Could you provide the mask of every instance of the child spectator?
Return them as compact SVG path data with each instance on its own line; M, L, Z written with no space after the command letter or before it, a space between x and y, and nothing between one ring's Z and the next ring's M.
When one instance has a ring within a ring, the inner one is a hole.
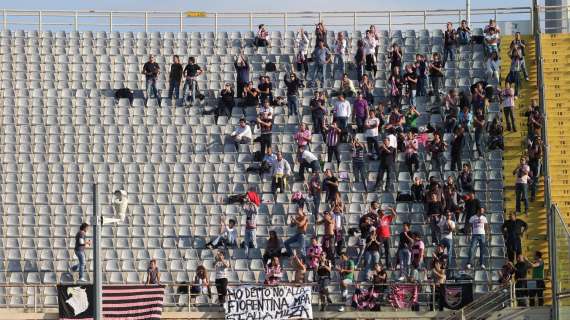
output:
M150 260L149 266L147 270L147 279L146 284L149 284L156 285L160 284L160 275L159 270L157 266L156 259L155 260L154 258Z

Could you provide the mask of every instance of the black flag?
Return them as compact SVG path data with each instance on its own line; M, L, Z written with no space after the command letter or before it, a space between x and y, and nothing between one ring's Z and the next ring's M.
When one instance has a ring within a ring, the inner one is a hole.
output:
M93 299L92 295L93 287L92 285L57 285L58 294L59 316L59 320L76 319L93 319L94 314L93 307Z
M453 310L457 310L462 308L473 301L473 285L470 281L469 283L446 284L442 293L444 295L443 299L444 303L444 307Z

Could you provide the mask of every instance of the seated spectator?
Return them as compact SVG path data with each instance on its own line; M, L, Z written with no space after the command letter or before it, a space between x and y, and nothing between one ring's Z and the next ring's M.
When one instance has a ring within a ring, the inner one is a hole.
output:
M269 236L268 240L266 244L265 250L262 258L263 258L264 265L267 265L270 260L274 257L279 257L281 256L282 248L283 248L281 240L278 236L276 232L277 231L272 230L270 231L269 232Z
M257 34L255 38L255 46L260 47L265 47L269 46L269 41L270 37L269 33L266 29L264 24L259 24Z
M305 276L307 269L307 268L302 258L297 255L296 251L297 250L293 251L293 256L291 259L291 267L293 268L294 272L294 278L293 283L304 283L305 281Z
M224 87L220 93L220 102L219 102L217 115L220 116L220 115L228 117L231 117L232 111L235 104L235 93L230 83L226 83Z
M294 134L294 139L298 146L301 147L301 146L309 148L312 139L312 135L311 132L307 127L305 123L300 123L298 131Z
M373 105L374 99L374 83L370 80L368 75L364 74L361 81L360 82L359 89L364 99L367 101L368 105Z
M221 225L220 234L206 245L207 248L210 249L222 247L237 247L237 234L236 221L233 219L229 219L227 226L224 220L221 221Z
M298 146L298 159L300 164L299 171L298 179L305 182L305 170L310 168L313 173L317 172L321 172L320 163L317 156L312 153L303 146Z
M471 35L471 30L469 26L467 25L467 21L462 19L460 27L457 29L458 43L460 45L466 45L470 43Z
M498 149L504 150L503 132L503 128L501 123L496 116L491 123L488 130L488 139L487 146L489 150L493 150Z
M236 150L239 150L239 145L242 144L250 144L252 140L252 131L249 125L245 123L247 121L243 118L239 120L239 125L230 135L234 143Z
M154 258L150 260L149 266L147 270L147 278L146 282L147 286L149 284L156 285L160 284L160 273L157 265L156 258L155 260Z
M192 299L199 295L206 294L211 300L211 293L210 282L206 268L202 265L197 267L195 274L190 291L191 295L191 299Z
M432 254L432 263L431 268L434 268L436 262L440 262L441 268L446 269L447 269L449 256L445 253L445 246L442 242L435 247L435 249Z
M344 73L342 78L340 82L340 86L338 90L338 94L340 95L344 95L346 97L352 97L356 94L356 90L354 85L351 79L349 78L347 73Z
M265 283L263 284L270 285L278 285L281 281L283 275L279 259L278 257L273 257L268 265L266 266L265 271Z
M405 118L404 131L407 132L418 133L417 120L420 117L421 113L417 110L416 106L412 105L408 109L405 114Z
M133 91L128 88L120 88L115 91L115 95L114 96L116 101L114 102L118 103L120 99L128 99L129 101L129 105L133 106L132 105L134 100L134 95Z
M265 149L267 150L266 151L259 165L260 166L256 165L246 168L246 172L250 172L257 173L261 176L263 182L263 177L265 173L270 173L272 165L276 159L276 155L272 152L272 148L270 147Z
M291 176L292 172L291 167L288 161L284 159L282 153L278 151L276 161L272 165L272 186L271 188L274 195L277 193L277 189L279 189L280 193L284 193L286 188L287 182L287 177Z
M507 261L507 263L503 266L499 272L499 280L498 280L500 284L510 284L511 281L516 271L512 262L511 261Z
M402 114L399 106L393 106L392 111L389 116L388 121L388 122L385 126L385 131L392 134L399 133L403 131L403 126L405 123L405 118ZM397 144L396 146L392 145L390 146L397 147Z
M296 56L296 62L297 72L302 73L300 72L304 71L303 78L307 81L308 69L308 56L307 58L309 42L308 33L301 28L300 28L296 35L295 41L297 45L298 50Z
M340 256L340 265L336 267L340 277L340 282L341 296L345 302L348 298L348 287L354 284L355 278L354 280L355 263L347 256L346 252L342 252ZM341 305L338 310L340 312L344 312L344 307L345 306Z
M257 107L259 104L259 99L260 93L258 89L253 87L253 82L249 81L244 87L243 96L241 103L242 108L251 107Z

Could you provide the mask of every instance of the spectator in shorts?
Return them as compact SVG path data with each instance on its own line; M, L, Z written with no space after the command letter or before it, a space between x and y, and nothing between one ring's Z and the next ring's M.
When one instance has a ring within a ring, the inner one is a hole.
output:
M223 251L219 250L215 257L215 262L214 266L215 270L215 283L218 295L218 302L221 306L225 303L225 299L227 295L227 291L228 277L227 273L230 269L230 265L229 261L225 260L224 253Z
M286 184L287 177L291 176L292 172L291 167L288 161L284 159L282 153L278 151L276 161L272 165L272 170L271 174L272 178L272 186L271 188L274 195L277 193L277 189L279 189L281 194L285 192Z
M178 100L179 98L179 93L181 81L183 73L183 69L178 55L173 55L173 62L170 69L169 78L169 87L168 98L172 100L174 94L175 99Z
M304 283L305 281L305 276L307 269L307 268L302 258L297 255L296 250L293 251L293 256L291 260L291 267L293 268L294 272L294 276L293 283Z
M230 135L234 143L236 150L239 150L239 145L242 144L250 144L252 140L252 132L250 126L245 122L247 121L243 118L242 117L239 121L239 125Z
M160 277L159 268L158 270L156 259L154 259L154 258L150 260L148 269L147 270L147 277L146 284L149 285L149 284L156 285L160 284Z
M348 293L348 287L354 283L354 279L355 263L348 256L346 252L342 252L340 256L340 265L336 268L339 273L340 277L340 283L341 295L344 301L345 301L349 298ZM338 310L340 312L344 312L344 307L345 306L341 305Z
M154 55L150 55L148 61L143 66L142 74L144 74L146 79L146 92L145 105L147 105L148 100L153 96L156 98L159 106L161 105L161 97L156 85L157 81L157 78L160 73L160 66L156 63Z

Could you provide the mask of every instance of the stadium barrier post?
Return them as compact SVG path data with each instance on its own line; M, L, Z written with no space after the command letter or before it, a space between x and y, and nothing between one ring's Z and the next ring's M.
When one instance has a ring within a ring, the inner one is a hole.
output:
M7 11L5 8L3 11L3 30L7 30L7 17L8 19Z
M42 31L42 22L43 18L42 15L42 11L40 11L42 10L38 11L38 29L41 34Z
M253 26L253 15L251 11L249 14L249 27L250 31L254 32L252 31L254 31Z
M179 32L183 32L183 12L180 12L179 17Z
M467 26L470 26L471 18L471 2L470 0L466 0L466 18ZM496 13L495 15L495 20L496 18Z
M33 297L34 309L34 313L37 313L37 286L33 286Z
M218 13L215 13L214 17L214 21L215 25L214 26L215 37L217 40L218 28Z
M144 16L144 23L145 33L148 32L148 11L145 11Z
M458 22L456 23L460 24L462 19L462 13L461 9L458 9Z
M74 31L78 32L78 11L75 11L74 18Z
M353 13L353 34L355 34L357 26L357 14L355 10Z
M287 12L284 12L283 18L284 28L284 33L287 33L288 27L287 29L288 19Z
M426 29L427 29L427 10L424 10L423 15L423 28Z
M392 27L392 13L390 10L388 13L388 27L389 35L391 35Z
M101 268L100 245L100 235L101 231L99 198L98 191L98 186L95 182L93 185L93 262L94 284L93 288L94 298L94 320L102 320L102 272Z
M109 13L109 32L112 32L113 30L113 13L111 10Z

